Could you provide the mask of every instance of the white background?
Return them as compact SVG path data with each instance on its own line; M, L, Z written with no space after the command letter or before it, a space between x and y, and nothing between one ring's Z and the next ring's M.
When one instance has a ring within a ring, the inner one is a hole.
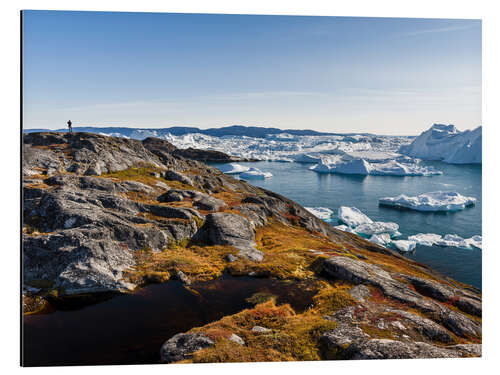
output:
M500 372L499 323L499 283L500 248L495 241L499 231L496 213L500 211L497 195L500 191L497 163L499 159L499 77L500 61L499 56L500 16L496 1L426 0L403 1L381 0L320 1L310 0L263 0L225 1L221 0L163 1L144 0L96 1L4 1L1 6L0 83L1 96L0 105L0 158L1 198L0 253L1 297L0 366L5 374L13 372L39 374L94 373L108 373L131 374L138 372L180 374L195 374L201 372L205 374L296 373L313 372L318 373L423 374L487 374ZM21 9L85 10L220 13L320 15L345 16L451 18L481 18L483 22L483 190L483 239L484 243L483 266L483 359L388 360L370 361L354 361L202 365L171 365L131 366L35 368L23 369L19 367L20 333L19 283L20 261L20 91L20 50L19 13Z

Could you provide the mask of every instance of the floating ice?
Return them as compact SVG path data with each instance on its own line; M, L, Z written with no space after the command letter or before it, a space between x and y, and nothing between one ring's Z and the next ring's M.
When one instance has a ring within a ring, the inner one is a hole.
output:
M377 244L383 246L385 246L391 242L391 238L389 234L385 233L381 233L383 234L375 234L370 237L369 241Z
M236 163L228 163L230 164L226 164L216 167L222 172L228 174L236 174L244 172L249 171L250 168Z
M414 235L408 237L408 240L413 241L417 243L426 246L432 246L438 242L442 240L442 236L437 234L429 233L425 234L422 233Z
M341 206L338 211L338 216L340 220L346 224L351 227L355 227L363 224L374 223L371 219L355 207L351 207Z
M470 238L465 239L458 235L454 234L448 234L443 237L443 236L436 234L429 233L425 234L419 234L408 237L408 240L413 241L420 245L429 246L456 247L466 249L471 249L472 247L482 249L482 236L476 235Z
M422 133L409 145L404 145L399 148L399 152L414 157L430 160L441 160L448 163L460 164L475 163L482 163L482 127L480 126L474 130L469 130L462 132L458 131L454 125L434 124L430 129Z
M334 228L342 231L351 233L355 233L353 229L350 227L346 225L337 225L339 226L334 226Z
M421 211L448 211L461 210L476 203L476 198L463 196L456 192L449 192L437 191L414 196L407 196L403 194L396 197L387 197L379 199L379 204L397 207L401 207Z
M416 248L416 242L407 240L395 240L391 242L398 250L405 252L409 252Z
M478 235L476 235L464 241L471 246L482 250L482 236Z
M272 177L272 174L269 172L264 172L257 168L249 168L249 170L241 173L240 177L244 179L263 179Z
M317 217L321 219L326 221L331 219L333 212L331 209L324 207L304 207L304 208Z
M431 167L426 167L420 166L415 163L408 163L404 164L395 160L391 160L381 163L370 163L364 159L354 158L352 159L338 158L336 160L328 159L323 159L316 165L311 167L310 169L319 173L332 173L347 174L370 175L399 176L429 176L442 174L443 173Z
M355 227L354 230L357 233L361 235L370 236L376 234L381 234L385 233L390 235L392 237L400 235L399 231L398 233L399 226L397 223L389 222L375 222L371 223L366 223Z
M470 248L469 242L468 244L466 240L458 235L454 234L447 234L440 240L436 242L436 245L441 246L449 247Z

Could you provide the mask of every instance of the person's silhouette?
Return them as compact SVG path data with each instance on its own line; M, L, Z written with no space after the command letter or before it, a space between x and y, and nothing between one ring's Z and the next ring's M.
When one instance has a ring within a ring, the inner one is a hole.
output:
M68 128L68 130L71 134L72 132L72 124L71 120L68 120L67 124Z

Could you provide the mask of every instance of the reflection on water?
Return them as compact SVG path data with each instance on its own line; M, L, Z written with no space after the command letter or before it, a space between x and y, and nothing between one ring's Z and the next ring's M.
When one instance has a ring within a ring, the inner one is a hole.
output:
M296 311L302 311L310 304L315 288L309 283L302 283L244 277L233 278L228 276L211 282L195 284L190 288L185 288L179 281L170 281L164 284L150 285L130 295L123 295L77 310L60 310L46 315L33 315L24 317L24 362L25 366L72 365L137 364L158 363L160 348L164 341L176 334L238 312L252 306L246 299L258 292L276 295L278 303L290 303Z

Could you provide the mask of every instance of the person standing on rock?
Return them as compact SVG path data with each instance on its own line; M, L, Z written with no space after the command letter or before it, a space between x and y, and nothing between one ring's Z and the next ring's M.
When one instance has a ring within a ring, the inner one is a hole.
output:
M72 124L71 120L68 120L67 124L69 133L72 133Z

